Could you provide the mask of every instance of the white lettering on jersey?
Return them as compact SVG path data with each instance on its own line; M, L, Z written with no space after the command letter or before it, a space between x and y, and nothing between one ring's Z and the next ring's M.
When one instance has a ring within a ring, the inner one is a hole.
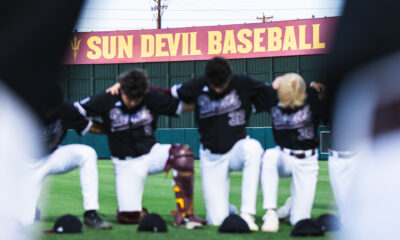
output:
M229 113L228 116L230 118L228 123L229 123L230 126L234 126L245 125L246 121L246 114L245 110L237 110L239 111L234 111Z
M290 114L282 112L282 109L276 106L272 107L271 110L272 119L275 129L279 130L282 129L295 129L307 125L311 122L311 113L310 106L307 104L302 108L295 112Z
M282 112L282 109L276 106L271 109L272 120L276 130L284 130L297 129L298 134L298 140L302 140L311 139L314 137L314 129L312 123L311 112L310 105L307 104L302 108L295 112L290 114Z
M121 131L125 130L129 128L129 116L128 114L124 114L122 110L119 108L112 108L109 112L109 116L111 124L111 132L120 131Z
M148 109L144 106L143 108L134 114L130 116L130 121L132 125L132 128L135 128L143 126L150 124L153 120L153 117Z
M206 118L214 116L219 115L233 111L237 109L241 106L241 102L238 95L237 94L235 89L228 94L226 96L219 100L211 100L208 95L204 94L203 94L198 97L199 113L199 118Z
M129 129L129 124L131 124L131 128L135 128L147 125L152 123L153 119L153 117L150 112L146 107L144 107L135 113L129 116L129 114L128 113L124 114L122 110L119 108L113 108L109 111L109 115L111 123L111 130L112 132L119 131L123 131L127 129ZM145 129L147 135L148 134L153 130L152 129Z

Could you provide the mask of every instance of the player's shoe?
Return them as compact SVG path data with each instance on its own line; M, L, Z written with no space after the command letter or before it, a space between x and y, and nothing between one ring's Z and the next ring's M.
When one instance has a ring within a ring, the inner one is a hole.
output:
M262 231L265 232L277 232L279 229L279 221L277 211L273 210L274 209L269 209L263 217L263 220L264 222L261 228Z
M185 228L189 230L203 228L206 223L206 221L196 216L191 216L193 217L185 218L184 217L183 223L181 225L183 224Z
M245 213L241 213L240 216L248 225L249 229L254 232L254 231L258 231L259 229L259 228L255 222L255 220L253 216L249 214Z
M112 228L112 224L109 222L102 220L95 210L88 210L90 211L85 211L84 216L84 224L89 227L96 229L110 229Z
M280 219L284 219L289 218L290 214L290 211L292 203L292 197L289 197L285 202L285 204L280 207L277 211L278 217Z

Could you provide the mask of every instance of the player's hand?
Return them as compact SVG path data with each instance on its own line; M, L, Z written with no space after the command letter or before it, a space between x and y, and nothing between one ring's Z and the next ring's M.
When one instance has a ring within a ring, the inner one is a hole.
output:
M106 129L103 124L103 123L100 122L96 120L92 120L92 124L93 123L90 129L89 130L90 133L99 134L105 134L107 133Z
M310 87L314 88L318 93L318 97L320 101L321 100L325 98L325 85L317 82L311 82L310 85Z
M278 89L281 78L280 76L278 77L276 77L272 83L272 87L275 91L276 90Z
M107 89L106 90L107 93L112 93L110 94L115 95L119 94L120 84L118 81L117 83L116 83Z

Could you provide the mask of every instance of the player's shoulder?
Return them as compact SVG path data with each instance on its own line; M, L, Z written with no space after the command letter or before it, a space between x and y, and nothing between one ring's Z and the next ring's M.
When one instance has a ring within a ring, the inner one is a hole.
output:
M165 93L154 89L150 89L146 94L144 97L144 100L149 101L156 99L160 97L169 96L169 95Z
M194 77L187 81L183 82L183 84L186 84L191 86L192 87L201 87L207 84L207 82L204 76L196 76L198 77Z
M101 92L96 94L95 94L92 96L87 97L79 101L82 104L84 104L90 101L100 101L106 103L113 103L121 99L120 94L112 95L111 93Z
M255 80L252 76L243 74L233 74L232 77L231 81L236 84L244 85L245 84L249 84L250 82L254 82L258 80Z
M172 97L172 96L164 92L152 89L146 93L146 94L143 99L143 102L148 105L155 104L162 102L168 101L175 98Z
M74 107L73 103L65 101L61 106L57 113L57 118L62 119L62 121L67 121L70 119L75 117L76 116L80 116L80 114L78 110Z

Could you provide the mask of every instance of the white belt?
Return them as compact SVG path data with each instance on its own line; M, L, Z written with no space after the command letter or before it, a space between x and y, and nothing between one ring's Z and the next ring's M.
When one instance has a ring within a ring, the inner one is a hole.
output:
M337 151L329 149L329 155L333 157L345 159L351 158L355 156L356 154L355 152L351 151Z

